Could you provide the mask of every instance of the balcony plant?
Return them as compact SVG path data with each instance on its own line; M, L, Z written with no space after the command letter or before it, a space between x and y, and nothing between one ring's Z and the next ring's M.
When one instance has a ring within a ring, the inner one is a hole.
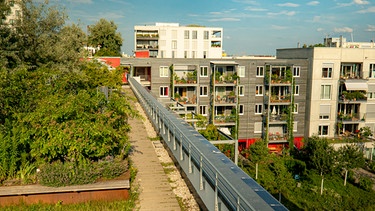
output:
M215 83L219 83L221 81L222 75L219 71L216 71L215 74Z

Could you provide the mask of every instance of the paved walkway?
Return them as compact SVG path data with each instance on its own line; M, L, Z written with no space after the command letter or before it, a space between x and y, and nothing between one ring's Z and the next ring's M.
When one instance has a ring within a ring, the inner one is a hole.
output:
M139 190L140 194L138 207L140 211L155 211L159 210L168 211L174 211L181 210L175 195L173 192L162 166L160 163L147 130L154 130L149 126L150 122L144 122L138 119L133 119L129 121L132 128L129 136L133 149L131 156L133 163L138 171L135 181L139 186ZM144 116L144 112L137 101L136 107ZM149 121L145 116L144 121Z

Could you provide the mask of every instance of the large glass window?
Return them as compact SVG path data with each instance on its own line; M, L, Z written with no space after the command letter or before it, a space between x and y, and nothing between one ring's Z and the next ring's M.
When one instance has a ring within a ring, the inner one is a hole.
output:
M330 99L331 97L331 85L321 85L321 98L319 99Z
M192 31L192 39L197 39L197 31Z

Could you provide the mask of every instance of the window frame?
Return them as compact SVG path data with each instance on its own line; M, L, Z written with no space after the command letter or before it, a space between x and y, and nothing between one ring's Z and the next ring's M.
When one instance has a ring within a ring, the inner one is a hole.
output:
M246 67L244 66L238 66L238 76L242 78L246 76L245 75Z
M208 97L208 86L206 85L202 85L204 86L200 86L199 95L201 97Z
M190 31L188 30L184 30L184 39L189 39L190 37Z
M320 99L323 100L331 100L332 96L331 97L332 93L332 85L330 84L322 84L321 86L320 95ZM329 91L329 97L327 98L325 98L326 93L325 92L325 87L329 87L330 88Z
M169 68L168 66L160 66L159 69L159 77L168 77L169 75L169 70L168 72Z
M257 66L256 69L256 77L264 77L264 66Z
M197 39L198 35L198 31L197 30L193 30L192 33L192 39Z
M325 125L319 125L318 128L318 136L328 136L329 134L329 125L323 124ZM326 134L323 134L324 130L324 127L327 127L326 132Z
M263 96L263 87L264 89L263 85L256 85L255 88L255 96ZM258 94L257 92L258 90Z
M299 66L293 66L293 74L292 72L293 76L294 77L300 77L301 67Z
M200 77L208 77L208 68L209 70L208 66L200 66ZM206 74L201 74L205 72L201 70L205 69Z
M294 94L293 92L294 96L299 96L300 92L300 85L295 85L294 90ZM297 87L298 87L298 88L297 89Z
M257 115L261 115L263 112L263 104L255 104L254 107L254 114Z
M369 78L375 78L375 63L370 63L369 66Z
M159 96L165 98L165 97L169 97L169 87L167 86L160 86L159 89Z
M293 109L292 113L294 114L298 114L299 106L299 104L298 103L294 103Z
M322 67L322 78L325 79L332 79L333 69L332 67ZM327 69L327 75L326 73L327 77L325 77L325 73L324 75L325 69Z
M205 105L200 105L199 108L199 114L203 116L207 116L208 115L207 110L207 106ZM203 111L205 112L202 112Z
M245 90L245 86L243 85L238 85L238 95L240 96L244 96Z
M244 115L245 111L244 113L244 105L243 104L239 104L239 110L238 115Z

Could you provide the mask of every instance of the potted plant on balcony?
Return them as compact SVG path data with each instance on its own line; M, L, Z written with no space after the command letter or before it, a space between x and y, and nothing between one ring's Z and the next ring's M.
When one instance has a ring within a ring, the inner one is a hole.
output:
M216 71L215 74L215 83L219 83L219 81L220 81L222 76L220 72L218 71Z
M175 101L179 101L180 97L180 95L177 91L174 95L174 97Z

